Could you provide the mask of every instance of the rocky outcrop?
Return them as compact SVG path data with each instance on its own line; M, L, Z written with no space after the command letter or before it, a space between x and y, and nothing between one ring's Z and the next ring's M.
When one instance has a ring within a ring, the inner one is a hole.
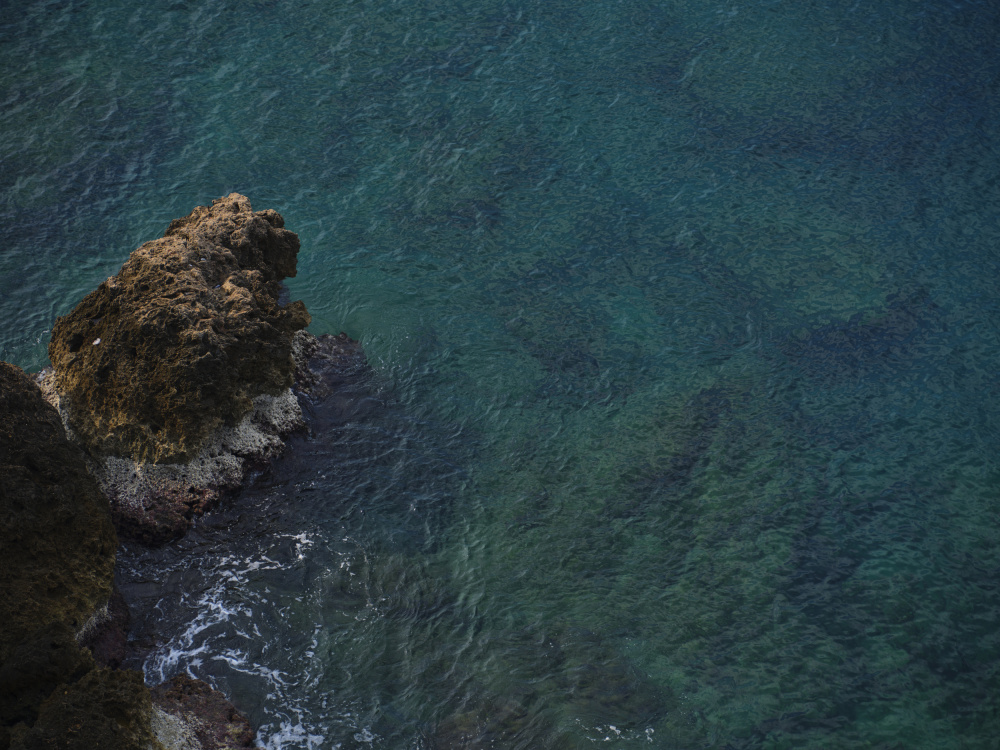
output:
M203 681L191 678L186 675L179 675L153 689L153 699L157 712L154 721L161 739L167 739L173 746L203 750L242 750L246 748L255 748L254 733L248 721L220 694Z
M0 568L4 577L0 600L0 747L125 748L155 747L150 722L150 698L139 673L100 669L78 639L103 617L111 592L116 539L110 520L108 503L87 470L83 451L68 440L57 412L43 400L40 390L26 374L12 365L0 362L0 531Z
M128 457L147 463L176 463L192 459L218 427L235 425L254 409L254 398L262 394L279 395L293 384L292 335L310 322L302 302L279 306L280 280L294 275L299 238L284 228L283 218L272 210L253 212L245 196L232 194L171 223L163 238L146 243L132 253L117 275L109 279L54 325L49 350L56 386L75 432L93 454Z
M109 279L54 325L49 351L53 367L41 375L40 384L63 415L69 429L94 458L93 472L111 502L118 532L148 543L162 543L178 536L223 494L240 486L247 474L282 451L282 437L303 424L301 410L290 388L294 380L293 337L310 322L303 303L280 304L281 279L294 275L299 242L274 210L253 212L246 197L234 193L171 223L164 236L135 250L117 275Z
M112 750L174 750L159 743L152 730L151 719L153 712L150 694L139 672L98 668L89 671L78 681L56 690L40 707L38 720L30 731L13 731L11 750L47 750L54 748L69 750L93 750L97 748Z
M53 366L32 379L16 367L0 362L0 566L5 578L0 601L0 749L87 748L170 750L218 750L254 747L251 726L224 697L207 684L181 675L149 691L138 672L118 669L127 650L128 608L112 587L116 532L151 544L178 537L223 494L239 488L249 474L282 452L286 435L305 424L294 386L306 405L332 397L344 399L343 414L358 411L345 388L369 372L360 345L345 335L315 337L303 331L310 319L302 302L282 303L280 280L294 275L298 240L275 211L252 212L248 199L235 193L171 223L164 236L135 250L122 269L55 324L49 350Z

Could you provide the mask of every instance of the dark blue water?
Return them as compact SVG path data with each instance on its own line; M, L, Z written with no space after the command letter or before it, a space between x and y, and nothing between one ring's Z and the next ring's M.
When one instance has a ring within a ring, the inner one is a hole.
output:
M653 748L993 748L1000 733L1000 475L998 471L1000 172L1000 7L985 1L708 2L439 0L314 2L179 0L162 4L38 2L0 18L0 355L30 370L44 366L51 325L172 219L233 190L283 214L304 245L289 290L313 312L313 333L345 331L364 342L374 373L345 399L313 404L313 430L243 497L208 517L183 543L159 552L123 549L119 577L136 613L136 643L150 682L182 670L218 685L258 724L266 748L585 748L594 743Z

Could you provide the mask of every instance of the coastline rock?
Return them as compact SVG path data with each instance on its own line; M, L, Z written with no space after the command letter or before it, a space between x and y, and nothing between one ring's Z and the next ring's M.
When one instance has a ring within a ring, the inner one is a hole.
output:
M164 236L137 249L119 271L54 325L49 351L53 366L32 379L14 366L0 362L0 562L6 578L0 599L0 750L25 750L45 747L171 750L216 750L254 747L251 725L221 694L203 682L180 675L150 691L139 672L118 669L127 651L128 606L112 585L116 533L156 545L181 536L196 518L282 452L286 435L305 426L302 409L332 396L344 402L343 415L359 413L349 390L371 372L359 344L345 335L314 337L303 330L311 320L302 302L284 303L280 280L294 274L299 241L275 211L253 212L246 197L234 193L171 223Z
M47 750L54 747L69 750L106 750L173 750L162 745L153 733L151 721L153 710L150 695L139 672L98 668L90 671L76 683L60 687L42 704L37 722L29 732L19 728L11 732L12 750Z
M101 617L112 591L112 574L117 543L106 500L87 471L83 451L68 440L58 413L43 400L40 390L23 371L7 363L0 363L0 527L3 537L0 553L4 582L0 594L0 747L129 748L151 746L149 695L138 673L98 670L90 653L78 640Z
M274 210L253 212L247 197L234 193L171 223L162 239L146 243L133 252L121 269L54 325L49 351L53 367L39 374L38 383L62 415L67 429L91 453L91 470L111 503L113 520L120 534L152 545L177 538L223 495L239 488L249 474L283 451L283 437L305 425L299 404L290 388L294 381L293 339L311 320L301 301L282 305L280 280L294 275L299 241Z
M153 702L157 710L154 724L159 738L174 747L191 748L195 750L241 750L247 748L255 748L254 733L248 720L227 700L205 682L181 674L152 689Z
M354 383L370 372L366 358L359 342L350 338L344 331L335 336L327 333L317 337L305 331L298 331L293 340L293 356L295 364L295 389L313 400L324 400L345 385Z
M131 619L128 607L117 586L113 586L112 593L106 607L90 620L89 625L77 635L77 640L83 647L88 649L99 666L117 669L121 666L126 654L129 628Z
M171 223L163 238L146 243L132 253L116 276L109 278L67 315L56 320L49 347L55 387L74 433L91 454L126 457L145 463L182 463L194 458L218 428L235 425L254 409L255 396L278 396L290 387L293 379L292 336L311 321L302 302L279 305L281 279L294 275L299 237L284 228L283 218L272 210L253 212L247 197L234 193Z

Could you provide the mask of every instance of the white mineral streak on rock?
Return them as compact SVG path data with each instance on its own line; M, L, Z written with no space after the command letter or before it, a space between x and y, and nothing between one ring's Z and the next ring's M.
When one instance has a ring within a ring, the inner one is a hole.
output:
M196 736L195 732L188 722L181 717L165 711L154 705L151 717L151 726L158 741L168 750L202 750L202 746Z
M235 426L220 428L209 438L196 456L189 462L181 464L159 464L141 463L126 457L104 457L91 467L103 491L118 504L140 510L146 507L149 498L171 492L185 493L191 488L227 489L240 486L254 463L271 459L279 455L285 446L282 437L305 425L299 402L293 392L289 389L278 396L261 395L254 399L254 409Z
M90 458L87 464L104 493L116 507L141 513L151 505L152 498L173 494L187 495L191 490L217 493L240 486L253 466L277 457L284 449L283 437L306 425L298 399L290 388L277 396L261 395L253 399L254 408L236 426L220 428L209 438L196 456L188 463L158 464L138 462L130 458L113 456ZM58 410L69 440L76 440L65 409L61 405L51 368L46 368L35 377L45 399Z

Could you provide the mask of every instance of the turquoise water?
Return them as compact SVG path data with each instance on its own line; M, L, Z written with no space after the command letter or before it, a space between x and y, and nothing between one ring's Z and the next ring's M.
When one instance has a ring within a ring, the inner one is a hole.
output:
M165 4L34 2L0 20L0 190L5 240L0 257L0 356L30 370L44 367L51 325L172 219L233 190L282 213L303 244L291 293L309 306L313 333L345 331L363 342L375 373L352 394L358 405L316 404L313 434L297 438L288 459L172 549L123 549L119 580L133 607L141 663L151 682L181 669L223 688L257 725L262 747L283 748L581 748L593 745L669 748L993 748L1000 733L1000 475L997 464L1000 308L997 298L1000 201L998 8L994 3L894 0L708 2L439 0L317 2L177 0Z

